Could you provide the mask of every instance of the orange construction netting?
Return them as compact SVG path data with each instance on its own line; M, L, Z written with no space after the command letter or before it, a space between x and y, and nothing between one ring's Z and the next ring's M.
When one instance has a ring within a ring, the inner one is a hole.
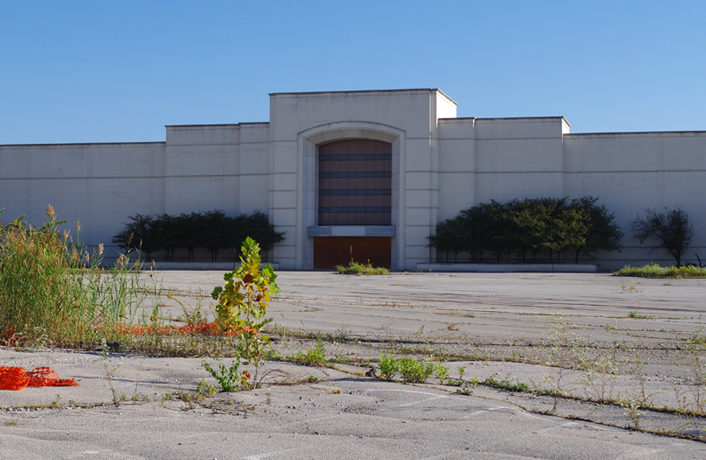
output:
M183 335L232 336L245 333L257 334L258 330L246 325L240 326L237 331L231 330L223 331L215 322L208 323L198 323L179 326L170 325L155 327L151 325L138 324L130 325L118 324L117 329L120 334L129 335L138 335L153 334L168 335L172 334Z
M60 386L74 386L78 385L74 378L61 379L55 371L48 367L38 367L30 371L26 371L21 367L16 367L0 366L0 390L20 390L27 387Z

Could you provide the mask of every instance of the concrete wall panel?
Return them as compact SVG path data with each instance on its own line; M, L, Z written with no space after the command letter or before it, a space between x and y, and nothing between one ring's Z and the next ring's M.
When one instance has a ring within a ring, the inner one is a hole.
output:
M269 168L268 164L269 160L268 156L268 152L269 145L262 143L256 143L252 144L241 144L239 150L239 174L269 174Z
M405 210L405 219L407 225L429 225L430 222L432 222L432 213L430 208L410 208Z
M476 139L527 139L550 138L561 138L563 129L563 117L550 117L548 118L479 118L475 120Z
M449 140L459 139L463 140L474 139L475 133L475 118L460 118L458 119L450 118L448 119L442 119L438 120L438 135L440 139Z
M195 175L204 176L209 175L220 176L237 174L239 167L237 146L221 145L181 146L170 146L167 147L166 158L166 176L188 176Z
M251 213L255 211L261 211L266 213L269 208L268 185L268 175L263 174L261 175L243 175L239 177L239 187L238 191L234 192L237 196L239 205L238 208L240 213Z
M446 173L440 174L439 207L439 220L443 220L452 218L456 216L460 210L469 208L475 204L475 185L474 181L475 175L471 173L459 172L461 173Z
M510 172L506 173L475 174L475 199L477 203L486 202L492 199L499 201L508 201L516 198L552 196L563 196L563 175L559 173L529 173Z
M569 135L565 137L566 153L566 171L594 171L598 172L621 171L653 171L661 167L659 160L660 148L659 137L652 134L645 134L641 136L637 134L603 134L599 135Z
M406 200L406 204L407 208L418 208L422 207L427 208L432 206L432 195L429 190L408 190L405 194Z
M297 174L293 173L275 173L270 175L271 179L271 190L282 190L297 191Z
M521 172L526 171L536 171L543 172L563 170L563 147L560 139L539 139L535 140L509 139L476 140L476 168L478 172L505 171Z
M473 139L455 139L449 140L439 139L439 172L462 172L473 173L476 167L475 160L475 143Z
M282 140L287 139L296 139L298 133L316 126L337 122L352 121L361 121L384 124L391 126L403 126L409 138L429 136L430 126L430 108L435 101L428 90L408 91L344 92L320 93L279 93L271 95L270 116L271 133L272 139Z
M199 145L238 144L240 141L240 126L236 124L230 125L200 125L166 126L166 137L168 145Z
M434 181L432 175L427 172L408 172L405 174L406 186L408 190L418 189L425 190L429 190L435 186Z

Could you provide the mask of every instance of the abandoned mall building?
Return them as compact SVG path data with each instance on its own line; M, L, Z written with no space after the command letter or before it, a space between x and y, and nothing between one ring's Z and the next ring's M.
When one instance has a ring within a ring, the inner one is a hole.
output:
M706 258L706 207L702 194L706 186L706 131L591 133L571 133L569 123L562 116L515 118L458 118L456 103L439 89L271 93L269 122L166 126L166 141L154 142L0 145L0 208L5 208L4 220L25 214L29 223L42 224L47 204L52 204L62 221L82 223L82 238L90 247L105 242L108 255L117 253L110 240L136 214L175 214L222 209L228 215L263 211L285 238L265 257L283 269L311 269L331 265L331 254L353 255L357 260L372 260L396 270L415 270L438 259L428 242L437 224L478 203L537 197L595 197L615 215L615 221L624 233L621 251L599 252L581 261L606 269L655 262L669 265L674 262L666 250L639 244L629 228L640 211L680 208L687 212L695 233L684 260L695 261L694 253Z

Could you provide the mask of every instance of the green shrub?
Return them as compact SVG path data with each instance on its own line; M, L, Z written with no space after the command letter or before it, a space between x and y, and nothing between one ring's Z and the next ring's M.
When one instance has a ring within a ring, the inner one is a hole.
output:
M573 251L573 261L577 264L581 255L587 256L598 250L619 250L622 235L607 208L596 204L598 198L590 197L569 200L565 198L539 198L515 200L504 203L493 201L479 204L461 212L454 218L438 223L435 235L429 236L429 245L437 249L440 259L445 253L447 261L453 253L453 262L458 261L458 253L466 253L472 261L483 260L484 255L491 255L496 262L515 258L523 262L535 262L543 256L551 262L559 259L562 252Z
M194 248L210 249L212 261L216 261L219 249L232 249L234 254L248 236L259 242L261 249L266 251L272 248L274 244L283 240L283 233L277 233L265 214L258 212L249 215L243 214L233 217L227 216L223 211L215 210L202 213L185 213L175 216L165 214L153 216L137 214L129 217L131 221L111 240L127 251L139 249L150 259L155 252L162 251L170 261L176 249L188 249L189 260L193 260Z
M359 276L362 275L385 275L389 274L388 269L383 267L373 267L370 263L366 264L359 263L351 260L347 266L341 265L337 265L336 268L339 274L354 274Z

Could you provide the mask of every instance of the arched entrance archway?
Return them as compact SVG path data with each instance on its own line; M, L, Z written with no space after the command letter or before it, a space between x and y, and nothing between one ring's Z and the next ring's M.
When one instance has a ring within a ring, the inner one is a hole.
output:
M396 229L403 228L405 219L404 208L404 189L405 177L399 173L403 168L406 139L405 132L394 127L382 124L356 121L344 121L325 124L308 129L299 133L298 157L299 165L298 181L301 186L298 198L297 243L297 268L310 269L315 267L314 254L314 246L318 238L354 238L363 237L372 243L389 244L390 250L375 250L375 252L389 254L390 261L375 262L371 258L371 263L388 266L393 269L406 266L403 249L405 242L405 234ZM390 210L388 223L381 225L363 224L356 220L353 225L322 225L319 220L319 159L320 147L340 141L354 141L365 140L381 141L390 147ZM336 243L343 253L348 254L343 263L350 261L351 244L341 240L329 239L330 244ZM366 263L367 258L356 250L362 240L353 240L353 254L356 259ZM374 240L370 238L382 238L382 240Z
M318 226L390 226L392 206L392 143L370 139L345 139L325 143L318 145ZM382 266L391 267L391 238L382 236L348 236L322 236L314 238L314 268L330 268L339 264L347 264L350 260Z

